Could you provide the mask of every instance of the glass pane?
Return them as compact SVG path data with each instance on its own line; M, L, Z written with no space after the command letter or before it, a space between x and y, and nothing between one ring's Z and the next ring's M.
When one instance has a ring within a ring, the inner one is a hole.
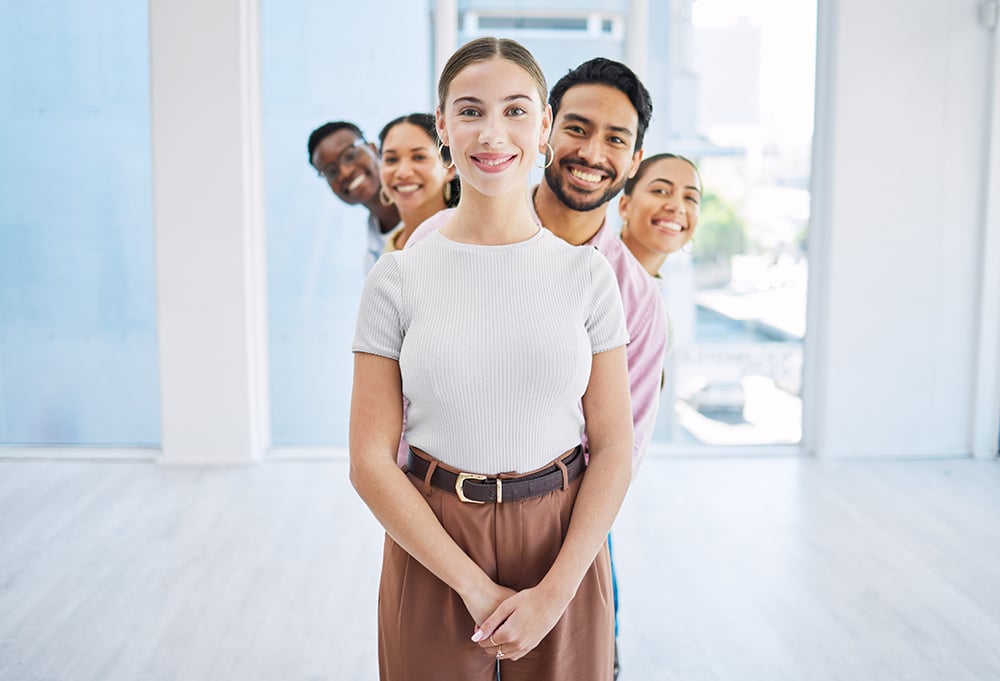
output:
M148 19L146 3L88 0L64 0L39 3L5 3L0 32L5 57L0 64L0 235L0 444L158 445L160 438L150 149Z
M532 30L553 30L586 32L588 28L588 21L586 17L525 17L503 16L480 16L478 22L480 31L488 32L493 31Z
M662 271L664 292L677 332L675 349L667 361L667 383L654 440L663 443L746 444L793 444L801 439L801 374L806 305L806 258L814 81L816 4L794 0L742 3L725 0L697 0L690 15L688 60L696 94L690 104L700 144L692 154L701 172L705 192L692 252L670 254Z

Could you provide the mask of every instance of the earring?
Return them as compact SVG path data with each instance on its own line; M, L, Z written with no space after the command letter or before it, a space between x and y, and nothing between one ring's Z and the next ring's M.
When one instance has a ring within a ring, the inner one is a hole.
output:
M438 148L438 154L442 164L446 169L450 169L454 167L454 159L451 159L450 164L446 162L443 155L443 151L446 147L443 143L439 143ZM449 156L450 158L450 151Z
M546 169L551 166L554 160L555 156L554 150L551 145L547 141L546 146L545 155L546 161L544 165L535 164L538 168Z
M447 181L443 186L442 192L445 205L447 206L450 204L452 197L452 192L451 181Z
M684 245L680 250L688 255L693 254L694 242L693 238Z
M384 187L381 187L378 195L380 203L384 206L388 206L393 204L393 200L385 191Z

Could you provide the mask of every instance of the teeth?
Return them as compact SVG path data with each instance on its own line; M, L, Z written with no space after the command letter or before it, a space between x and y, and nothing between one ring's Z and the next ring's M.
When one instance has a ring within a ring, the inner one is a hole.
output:
M347 188L348 192L352 191L362 184L365 179L365 175L360 173L355 179L351 181Z
M405 185L398 185L395 190L400 193L407 193L416 191L419 189L419 185L415 184L409 184Z
M672 221L666 221L656 220L653 225L675 232L679 232L683 231L683 226L676 222Z
M480 159L481 163L488 166L496 166L506 162L509 160L509 157L501 159Z
M583 180L589 182L595 183L601 181L601 176L598 174L589 173L575 169L571 169L570 172L573 176Z

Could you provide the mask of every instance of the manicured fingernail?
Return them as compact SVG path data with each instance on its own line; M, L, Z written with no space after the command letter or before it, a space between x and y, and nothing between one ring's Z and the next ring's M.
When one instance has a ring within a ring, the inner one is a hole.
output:
M483 631L477 628L475 632L471 638L472 642L478 643L484 636Z

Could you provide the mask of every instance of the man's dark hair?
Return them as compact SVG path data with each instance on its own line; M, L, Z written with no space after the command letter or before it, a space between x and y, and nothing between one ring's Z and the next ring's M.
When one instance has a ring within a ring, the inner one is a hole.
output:
M636 74L627 66L619 62L602 57L598 57L587 61L571 70L552 87L549 98L554 118L557 114L564 94L575 85L594 84L604 85L617 89L627 96L638 114L638 123L634 151L642 148L645 133L652 116L652 101L649 93Z
M308 161L312 166L312 158L316 148L326 137L342 129L348 129L355 133L359 138L364 139L364 134L358 126L352 123L345 121L337 121L323 124L312 132L309 137L307 146L308 154Z

